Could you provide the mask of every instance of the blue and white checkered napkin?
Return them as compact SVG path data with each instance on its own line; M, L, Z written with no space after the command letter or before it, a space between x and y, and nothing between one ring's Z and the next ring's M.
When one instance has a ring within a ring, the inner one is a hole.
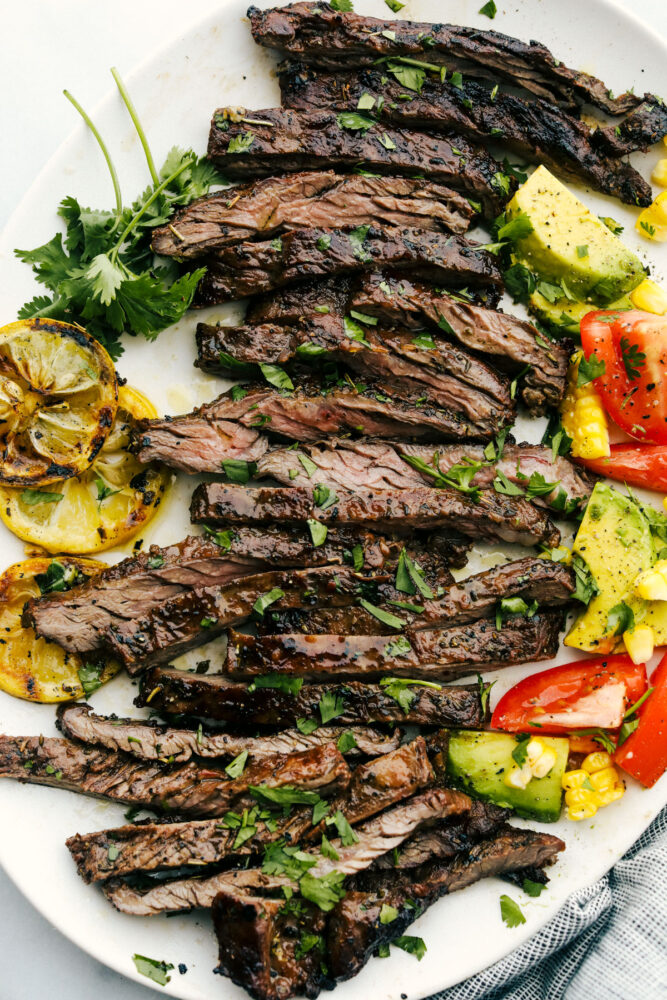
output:
M477 975L430 1000L667 1000L667 893L664 888L667 869L667 812L666 808L616 866L596 884L572 895L554 919L539 933L510 955Z

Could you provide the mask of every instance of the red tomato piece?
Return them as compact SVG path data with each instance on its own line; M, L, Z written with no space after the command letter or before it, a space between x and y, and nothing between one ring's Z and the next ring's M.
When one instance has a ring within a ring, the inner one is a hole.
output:
M665 655L652 675L649 683L654 690L638 710L639 726L615 753L615 761L623 770L637 779L646 787L652 787L667 769L667 655Z
M611 444L611 454L609 458L589 459L575 459L578 463L599 474L618 481L656 491L667 492L667 446L657 445L642 445L630 443Z
M615 729L620 726L627 708L638 700L647 688L645 665L634 665L627 654L582 659L537 673L523 679L501 698L493 714L491 727L512 732L551 733L563 734L576 729L589 728Z
M667 444L667 317L635 310L623 311L599 311L587 314L581 322L581 340L586 360L593 356L604 363L606 371L594 380L607 411L616 424L632 437L646 443Z

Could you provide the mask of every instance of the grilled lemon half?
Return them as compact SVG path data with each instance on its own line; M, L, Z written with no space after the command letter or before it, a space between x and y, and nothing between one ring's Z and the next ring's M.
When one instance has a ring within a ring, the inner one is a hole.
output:
M39 546L48 552L78 554L101 551L122 543L137 533L156 514L172 475L162 464L143 465L127 449L134 420L158 416L151 402L137 390L124 385L118 391L118 408L112 428L88 469L75 477L49 484L48 489L14 489L0 486L0 517L7 527L21 539Z
M37 702L49 703L70 700L90 694L119 671L119 664L97 652L85 660L76 654L67 652L56 644L37 637L33 629L22 626L21 615L26 601L45 593L61 591L98 573L107 564L94 560L63 557L57 559L45 557L30 559L10 566L0 577L0 689L16 697Z
M77 475L89 467L108 436L117 410L117 384L113 362L105 349L82 328L71 324L43 319L31 319L14 322L0 329L0 483L28 487L42 486Z

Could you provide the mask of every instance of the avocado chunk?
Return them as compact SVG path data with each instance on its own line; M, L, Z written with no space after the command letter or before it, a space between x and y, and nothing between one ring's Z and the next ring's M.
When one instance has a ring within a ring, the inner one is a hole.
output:
M565 644L582 650L607 654L620 642L608 620L610 611L622 602L629 606L638 619L645 611L645 602L633 594L633 585L638 574L652 565L654 560L654 549L648 521L637 504L614 489L602 483L596 483L572 549L587 565L599 589L564 640Z
M529 296L529 306L532 312L541 320L550 326L556 327L560 332L577 335L579 331L579 325L584 316L591 311L591 304L570 300L565 297L551 301L540 292L536 290ZM623 297L614 302L609 304L606 308L618 310L627 310L635 308L628 295Z
M646 276L646 271L638 257L630 250L570 191L544 167L540 166L517 191L507 207L506 214L508 221L521 212L528 216L534 231L515 241L514 250L516 258L547 283L561 284L565 280L565 287L574 299L588 302L597 307L605 307L634 289Z
M519 816L544 822L556 822L560 817L562 802L562 778L567 765L569 746L568 739L536 735L556 753L556 763L545 777L531 779L525 789L510 787L505 782L505 776L517 766L512 756L520 741L512 734L495 732L462 730L450 732L448 751L447 772L454 784L476 797L514 810Z

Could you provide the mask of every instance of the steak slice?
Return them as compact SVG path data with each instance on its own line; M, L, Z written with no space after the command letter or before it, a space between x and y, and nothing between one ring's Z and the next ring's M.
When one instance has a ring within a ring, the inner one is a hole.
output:
M245 322L250 325L273 324L280 326L290 326L298 323L305 318L318 318L328 313L334 316L342 317L347 311L352 285L358 281L358 276L350 275L310 282L297 286L288 287L255 297L249 302L245 316Z
M568 459L558 455L553 461L552 448L538 445L504 443L501 458L487 459L485 446L476 444L416 445L399 441L377 442L367 439L332 438L320 445L303 444L298 453L288 448L273 448L257 463L256 478L270 477L292 487L307 487L314 477L331 487L354 490L362 488L387 489L446 485L445 474L475 462L478 466L470 478L471 487L491 491L499 474L528 494L537 505L553 507L563 517L576 516L588 501L595 479ZM305 452L307 470L297 458Z
M282 233L291 229L356 226L361 225L415 227L463 234L469 227L475 211L464 196L443 185L426 180L401 177L340 176L330 171L313 171L263 179L208 195L175 212L168 225L153 229L152 248L155 253L187 259L196 258L231 244Z
M200 588L228 584L239 578L271 569L352 563L356 552L355 570L366 573L393 572L404 547L412 558L418 560L428 579L441 580L447 576L447 565L465 565L468 544L461 536L435 533L426 537L409 539L375 534L360 528L332 528L321 545L315 548L307 526L240 526L212 537L190 536L180 543L165 547L154 546L103 570L88 582L66 592L55 592L28 602L24 612L24 624L70 651L85 652L99 648L118 621L131 621L148 614L170 599Z
M406 57L446 66L448 71L461 69L470 75L500 79L554 103L570 107L590 103L612 115L620 115L636 107L642 99L629 92L614 98L603 82L588 74L574 70L555 58L543 44L533 41L526 43L495 31L487 31L472 27L379 19L352 13L338 13L328 3L298 2L286 6L261 10L252 5L248 10L253 37L257 43L272 48L295 59L328 69L341 69L348 73L352 66L370 66L380 59Z
M563 615L558 612L543 612L528 618L520 617L504 623L500 629L487 619L435 630L406 631L393 635L319 635L285 634L256 637L230 632L224 674L234 680L250 680L268 673L323 682L348 679L379 681L388 675L431 681L450 681L493 668L500 668L518 663L548 659L556 655L559 643L559 633L563 626Z
M254 464L261 456L255 443L250 451L243 453L229 448L229 427L235 424L258 427L283 439L315 442L331 434L362 433L373 437L426 440L490 438L515 419L513 404L502 406L479 392L472 407L466 407L462 400L456 400L457 410L443 408L424 396L424 387L406 382L390 383L374 380L366 384L343 383L327 389L320 380L300 378L296 388L286 393L270 386L250 384L241 398L232 388L214 400L185 415L138 421L133 433L132 449L142 463L159 462L189 474L221 472L226 461L240 459ZM258 432L264 451L269 447L269 439ZM460 385L460 395L464 394L466 386Z
M339 490L336 503L324 510L315 506L311 490L302 487L245 489L218 483L202 483L195 490L191 505L191 518L194 523L207 523L219 525L260 524L282 521L289 523L304 523L309 518L316 518L323 524L364 524L386 530L420 528L451 528L477 538L498 539L525 545L544 544L549 547L558 546L560 534L544 513L525 500L505 496L490 490L481 492L479 499L475 501L452 489L363 490L355 492Z
M222 249L207 259L207 271L197 287L195 306L210 306L314 279L386 267L399 271L408 270L413 274L449 287L469 286L475 289L489 289L493 303L502 289L502 276L494 255L457 235L446 235L424 229L362 226L355 229L328 229L320 228L293 230L277 240L258 243L246 242Z
M349 73L321 73L307 66L291 64L280 75L282 105L300 112L318 110L356 110L362 95L369 95L376 103L379 118L394 127L421 130L455 132L475 142L500 142L522 158L545 166L568 179L584 181L593 188L629 204L648 205L652 201L651 187L629 163L604 155L588 125L549 102L539 98L528 102L512 94L494 93L486 86L466 80L458 86L427 75L418 93L412 93L405 100L405 87L392 76L388 79L385 67L360 70L351 80ZM643 137L647 128L655 143L667 129L667 113L659 107L644 115L626 130ZM639 109L631 118L640 115Z
M608 155L614 157L620 157L638 150L646 151L667 134L667 109L663 100L650 94L645 94L641 104L631 114L617 125L611 125L603 129L596 129L592 134L592 142Z
M136 719L120 719L115 716L106 717L94 714L91 706L83 703L67 703L58 707L56 724L66 737L86 744L102 746L110 750L120 751L143 760L153 760L183 762L193 757L230 759L247 752L251 761L260 761L278 754L290 754L336 743L344 733L353 738L355 744L344 752L346 756L362 755L372 757L388 754L399 747L400 731L396 730L390 735L369 727L351 727L335 726L321 727L308 735L294 729L264 736L241 736L222 731L179 729L152 720Z
M164 667L154 667L145 673L135 704L147 705L165 715L189 715L227 722L235 728L260 725L279 727L294 725L299 718L319 717L321 697L342 702L342 713L336 717L339 724L408 723L466 728L478 728L485 720L477 686L459 686L432 688L417 686L409 691L416 696L406 712L382 686L352 682L341 684L304 684L296 694L277 688L248 685L231 681L223 675L198 675Z
M324 314L288 327L281 327L271 324L255 327L236 327L197 325L198 358L195 364L206 372L239 378L238 364L251 365L250 374L256 377L259 363L285 364L303 359L339 361L363 377L394 381L399 392L408 387L420 393L418 405L423 406L425 400L458 414L473 425L504 418L496 415L499 406L512 415L516 406L511 396L509 379L478 358L441 338L417 336L411 331L373 329L372 325L362 328L338 315Z
M237 113L232 109L220 108L212 116L208 142L208 157L230 177L256 177L307 170L326 170L349 171L363 167L376 174L417 175L463 192L480 203L486 217L493 218L501 210L503 198L511 194L516 182L489 153L459 136L444 136L387 127L368 119L362 130L344 127L335 113L328 111L298 112L281 108L264 109L252 113L253 122L230 120Z
M223 632L226 627L245 621L254 614L261 615L265 600L280 607L308 607L345 605L356 601L360 585L358 576L348 568L334 566L319 568L266 573L244 578L223 586L202 588L182 594L134 619L115 622L104 638L104 644L132 675L149 665L171 659L183 652L209 641Z
M566 604L571 601L575 588L575 575L569 567L549 560L530 556L485 570L459 582L453 583L429 599L418 595L414 586L415 595L400 593L386 584L378 588L377 599L385 609L400 617L410 631L451 627L495 615L498 602L506 598L521 597L529 604L535 600L541 607ZM342 609L322 609L316 612L302 611L268 611L260 625L260 634L309 633L308 638L321 634L340 635L396 635L396 630L362 607L355 606ZM408 603L410 607L395 606L396 601ZM387 602L395 605L387 608Z
M558 406L564 394L570 350L568 342L546 341L531 323L505 313L482 307L406 278L379 273L364 276L350 298L348 308L377 317L383 325L395 325L403 329L421 329L425 324L440 331L444 330L465 348L478 352L488 359L514 373L523 373L519 381L521 399L534 415Z
M532 865L542 866L552 864L565 846L563 842L552 835L506 826L497 833L474 844L469 851L458 854L451 860L433 862L399 877L396 873L386 874L377 888L367 891L351 891L333 910L327 926L327 949L329 970L334 979L343 980L355 976L381 944L387 944L400 935L429 906L444 895L463 888L483 878L523 869ZM388 925L381 922L380 913L383 905L391 906L399 911L398 917Z
M0 736L0 777L13 778L23 782L47 785L167 813L171 812L194 816L221 816L231 809L252 808L256 800L248 793L251 785L274 787L293 786L303 790L330 794L349 785L350 771L333 742L298 753L276 755L246 766L242 777L230 780L224 771L191 762L179 766L146 763L119 753L77 744L61 738L32 738Z

